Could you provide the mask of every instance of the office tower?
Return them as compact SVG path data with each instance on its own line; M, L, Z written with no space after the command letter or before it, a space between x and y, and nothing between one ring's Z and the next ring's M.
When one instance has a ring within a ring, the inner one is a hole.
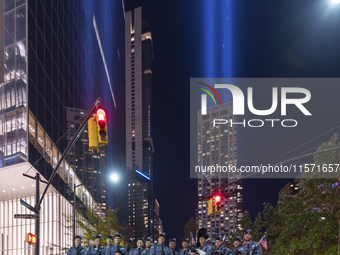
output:
M196 234L196 219L190 218L186 224L184 228L184 238L186 238L190 240L191 240L191 233L195 238Z
M154 236L154 216L153 179L153 143L152 136L153 132L152 127L152 63L153 58L151 31L148 22L142 19L142 8L140 7L126 13L125 20L125 50L126 110L126 163L128 179L129 233L132 238ZM150 179L144 178L140 178L140 174L136 170Z
M157 236L160 231L160 226L161 222L160 217L160 207L159 203L156 198L154 201L154 235Z
M210 174L208 173L199 173L198 184L198 200L197 223L197 229L204 227L208 229L209 237L213 240L220 235L226 235L228 241L231 234L237 230L238 226L238 221L242 216L242 186L239 184L233 184L227 187L222 187L236 180L241 176L233 173L222 173L218 172ZM197 129L198 135L197 139L198 145L198 166L216 166L217 163L220 166L237 166L237 124L231 127L229 123L213 126L213 119L218 118L236 121L236 117L232 115L232 102L223 104L223 108L220 105L207 108L207 115L201 115L201 110L198 111L198 118ZM216 192L225 195L221 212L208 215L208 200Z
M86 0L65 1L61 0L44 1L36 0L5 0L0 2L0 79L0 202L0 250L5 254L33 254L34 247L24 242L25 233L35 233L34 220L14 219L12 214L27 214L32 212L18 202L22 199L34 206L35 184L34 180L24 177L23 173L33 176L38 172L43 180L48 180L51 174L67 145L66 107L88 109L98 96L110 94L108 86L105 94L100 82L107 80L93 22L95 13L102 14L96 16L98 26L105 29L105 24L121 24L124 17L121 1L113 1L108 5L104 6L96 1ZM40 219L40 254L44 255L61 253L61 248L70 247L73 242L72 223L68 221L73 215L73 194L76 193L77 204L87 208L95 208L96 201L86 187L80 186L74 191L74 184L81 186L82 182L68 161L63 160L42 203ZM106 12L113 9L114 4L119 15L111 16L118 22L108 22L102 18L108 17ZM114 29L107 29L105 35L113 37ZM112 59L118 59L117 50L119 43L115 42L115 54ZM113 45L113 41L108 45L103 45L104 51ZM108 63L110 72L115 72L112 64ZM118 71L113 77L122 77ZM45 187L42 183L41 194ZM76 234L81 231L77 227Z

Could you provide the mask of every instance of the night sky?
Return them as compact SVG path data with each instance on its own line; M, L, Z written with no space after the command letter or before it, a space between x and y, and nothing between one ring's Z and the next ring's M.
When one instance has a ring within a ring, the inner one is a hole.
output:
M160 202L160 213L167 239L174 237L181 241L184 235L184 225L190 217L194 217L197 206L197 180L189 177L190 152L189 125L189 104L190 78L206 76L204 50L206 39L203 32L208 27L204 22L204 7L207 2L227 2L220 0L206 0L136 1L126 0L125 5L126 12L142 5L143 18L149 21L153 36L154 56L153 84L154 102L154 184L155 197ZM340 69L340 6L331 6L328 1L303 0L273 1L269 0L251 1L240 0L236 1L228 0L232 5L232 77L339 77ZM253 219L262 211L264 201L275 205L278 199L278 192L289 180L279 180L257 179L243 181L244 189L244 209L249 211ZM283 144L277 154L268 154L268 162L298 146L301 141L291 144ZM326 126L316 123L313 127L313 135L318 135L339 123L335 119ZM216 58L223 55L223 41L214 40ZM248 149L239 147L237 155L243 155L242 159L253 153ZM221 67L216 67L215 77L225 77L225 72ZM217 24L227 18L220 12L215 15ZM218 36L223 26L215 24L211 29ZM328 140L330 135L316 142L313 146ZM307 148L303 148L295 153L303 152ZM178 241L177 250L182 245ZM283 142L288 137L282 137Z

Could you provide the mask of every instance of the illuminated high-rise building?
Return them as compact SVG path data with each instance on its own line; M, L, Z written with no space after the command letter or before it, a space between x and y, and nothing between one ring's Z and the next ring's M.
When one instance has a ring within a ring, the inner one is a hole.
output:
M119 50L123 52L124 42L122 32L124 25L124 9L120 0L104 2L89 0L76 0L72 1L60 0L43 1L37 0L2 0L0 4L0 174L0 251L4 254L13 254L17 255L34 254L34 247L24 242L26 232L35 233L34 220L24 219L14 219L14 214L28 214L32 212L20 204L20 198L34 206L35 202L35 181L23 176L23 172L34 177L38 172L43 180L48 180L67 146L67 107L88 110L98 97L102 97L107 109L114 108L108 82L108 75L114 76L114 82L122 84L124 79L121 71L117 67L120 61ZM62 249L72 246L73 241L72 224L70 220L73 215L73 196L75 192L78 205L91 209L96 208L97 203L88 188L82 185L87 180L80 178L77 174L76 164L70 162L66 159L61 164L41 204L40 223L40 255L58 254L62 253ZM104 63L101 51L106 54L108 61ZM80 229L76 227L76 233L80 235ZM98 44L99 38L106 43ZM41 195L46 185L42 184ZM74 185L81 185L77 187L74 191ZM79 125L79 120L73 123Z
M231 234L236 231L239 225L238 221L242 216L242 205L243 201L242 188L241 184L233 184L227 187L221 188L229 183L237 180L241 176L233 173L223 173L199 173L198 178L198 206L196 223L197 225L197 230L203 227L208 229L209 236L213 241L218 235L226 236L228 241ZM224 103L222 108L220 105L207 108L207 115L201 115L201 110L198 111L197 132L198 155L197 164L199 166L231 166L237 166L237 125L232 127L228 125L219 125L213 126L213 119L219 118L236 121L236 117L232 115L232 102ZM221 212L208 215L208 198L215 194L214 192L224 195Z
M126 13L125 20L125 77L126 83L125 87L126 99L126 163L128 180L129 236L134 238L143 237L154 236L154 214L153 181L153 152L154 150L152 136L153 136L152 121L152 70L153 54L151 29L148 22L142 19L142 8L140 7ZM140 177L136 170L138 170L150 179Z

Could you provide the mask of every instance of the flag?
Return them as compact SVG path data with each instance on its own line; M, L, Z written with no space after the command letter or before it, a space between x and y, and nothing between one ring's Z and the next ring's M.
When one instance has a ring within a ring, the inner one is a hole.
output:
M260 243L267 251L268 245L267 247L267 242L265 236L263 236L260 241Z
M191 242L194 247L196 245L194 237L192 233L191 234Z
M226 245L226 236L225 234L222 240L223 242L223 247L227 246Z

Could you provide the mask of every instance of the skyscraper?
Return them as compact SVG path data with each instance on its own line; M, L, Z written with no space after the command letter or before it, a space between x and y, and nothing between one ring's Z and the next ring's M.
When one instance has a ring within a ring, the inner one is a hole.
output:
M14 219L12 214L23 214L31 212L19 203L20 198L34 206L35 184L33 180L23 177L23 173L33 176L38 172L44 180L51 178L51 174L67 145L66 132L67 113L66 107L88 109L100 95L108 106L112 100L108 83L109 74L105 71L100 47L112 57L108 58L113 62L105 63L110 71L117 72L113 75L118 82L124 79L113 63L119 62L119 50L123 48L117 35L117 41L111 40L109 45L105 44L99 46L98 37L104 35L99 31L95 32L94 19L100 27L106 29L107 24L123 25L124 15L121 0L103 4L91 0L75 1L56 0L48 1L5 0L0 2L0 74L0 177L0 237L0 250L6 254L33 254L34 247L24 242L25 233L35 233L34 221L23 219ZM61 253L61 248L70 247L73 241L71 224L68 220L72 215L73 192L76 193L77 203L87 208L95 208L96 202L87 188L81 185L73 191L73 184L80 185L82 181L68 161L64 159L42 203L40 219L40 254L44 255ZM114 38L113 33L120 33L110 25L104 36ZM114 55L107 51L114 46ZM110 14L114 8L115 15ZM95 13L100 14L95 19ZM45 187L42 183L41 191ZM78 234L81 229L76 229Z
M142 19L142 8L140 7L126 13L125 20L125 48L126 110L126 163L128 179L129 233L131 237L145 237L153 235L154 229L153 222L154 222L153 175L153 152L154 150L152 136L152 64L153 56L151 31L148 22ZM140 178L135 170L139 170L143 174L150 178L150 181L144 178Z
M233 232L237 231L238 225L238 221L242 216L242 186L239 184L233 184L228 187L220 188L223 186L238 179L240 176L233 173L215 173L211 174L205 173L199 173L198 184L198 200L197 223L197 229L204 227L208 229L209 237L213 239L220 235L226 235L227 240ZM201 110L198 111L198 123L197 129L198 135L197 139L198 145L198 165L201 166L227 166L229 165L236 166L237 162L237 126L230 127L229 125L219 125L213 126L213 119L217 117L230 120L231 119L236 120L236 117L232 115L232 102L227 102L221 107L220 105L207 108L207 115L201 115ZM214 191L217 191L225 196L221 212L208 215L208 202L207 197L214 195Z
M190 240L191 238L191 234L194 235L196 234L196 219L190 218L187 222L184 227L184 238L186 238Z

